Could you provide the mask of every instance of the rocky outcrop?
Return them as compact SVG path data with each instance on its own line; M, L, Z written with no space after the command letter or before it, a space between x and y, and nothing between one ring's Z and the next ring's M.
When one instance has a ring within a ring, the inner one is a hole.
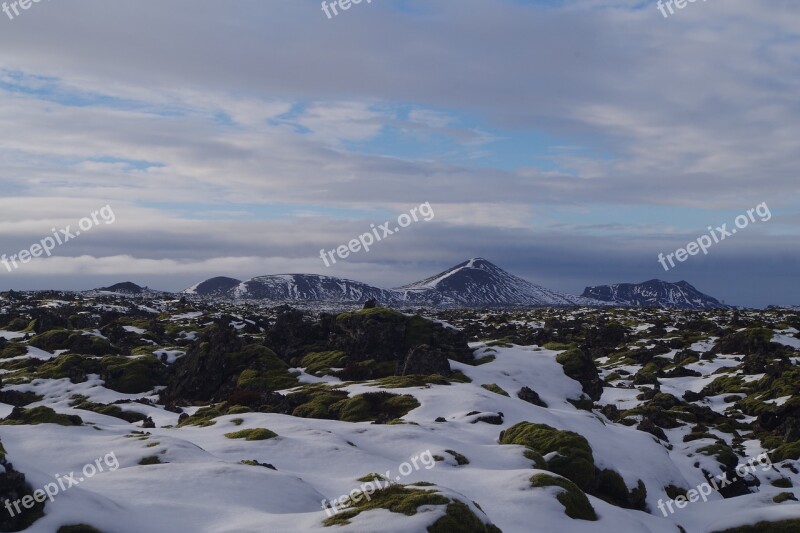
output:
M419 374L420 375L430 375L435 374L448 375L451 371L448 359L440 349L433 349L427 345L421 345L414 348L412 348L405 360L402 370L401 375Z

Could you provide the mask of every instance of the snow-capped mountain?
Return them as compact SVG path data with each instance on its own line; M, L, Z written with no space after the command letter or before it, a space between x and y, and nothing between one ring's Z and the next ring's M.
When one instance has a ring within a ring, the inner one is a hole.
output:
M584 290L582 296L619 305L628 305L646 307L654 307L688 309L699 310L731 307L720 302L716 299L699 291L687 282L681 281L674 283L654 279L649 281L637 284L627 283L589 287Z
M190 294L204 296L225 296L227 292L239 285L243 282L237 279L226 277L215 277L195 285L183 291L186 294Z
M242 282L226 291L227 296L237 299L253 299L279 301L307 301L349 303L358 303L374 299L384 303L390 303L396 301L397 295L392 291L375 287L356 281L328 276L309 274L283 274L261 276Z
M564 294L540 286L511 274L482 258L473 258L430 278L395 289L402 295L402 299L413 303L424 302L440 305L475 306L572 306L577 305L590 306L606 305L601 302L587 298Z

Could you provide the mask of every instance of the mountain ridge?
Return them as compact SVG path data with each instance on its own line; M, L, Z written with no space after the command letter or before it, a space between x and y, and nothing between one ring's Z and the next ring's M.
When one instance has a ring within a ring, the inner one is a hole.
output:
M672 283L657 279L652 279L641 283L623 283L586 287L581 296L600 300L614 304L642 307L651 307L674 308L696 310L727 308L731 307L708 295L701 292L684 280Z

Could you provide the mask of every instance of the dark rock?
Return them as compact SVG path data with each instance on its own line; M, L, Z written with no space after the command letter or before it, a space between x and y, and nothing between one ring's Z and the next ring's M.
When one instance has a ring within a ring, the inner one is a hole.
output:
M475 424L479 422L482 422L494 425L500 425L504 422L504 418L502 413L499 413L491 415L483 415L478 417L474 420L469 423Z
M27 482L24 474L15 470L12 463L8 462L5 454L0 454L0 502L10 501L14 502L27 496L31 496L34 492L32 486ZM0 531L9 532L20 531L26 529L43 515L44 503L34 502L32 509L21 508L23 512L12 516L4 509L0 516Z
M411 349L406 358L402 370L401 375L408 375L413 374L426 375L436 374L445 375L449 375L451 372L449 361L439 349L433 349L427 345L421 345Z
M639 423L637 427L638 430L650 433L658 438L667 442L670 442L664 431L659 427L650 419L646 419Z
M549 407L540 397L538 393L525 385L518 393L518 397L524 401L545 408Z

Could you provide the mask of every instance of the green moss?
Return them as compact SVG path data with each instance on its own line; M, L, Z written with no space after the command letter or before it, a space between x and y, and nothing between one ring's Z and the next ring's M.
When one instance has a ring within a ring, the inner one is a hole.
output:
M542 347L548 350L557 351L561 351L568 350L572 349L576 347L574 343L566 343L552 342L548 342Z
M290 400L301 396L307 398L305 402L300 405L293 410L292 416L304 418L335 419L336 415L330 410L331 406L344 399L348 396L347 392L338 390L326 389L325 388L309 393L297 393L289 396Z
M226 414L232 415L239 414L243 414L253 412L251 411L253 410L248 407L240 405L234 405L228 409Z
M362 394L339 402L331 406L334 413L338 414L338 419L342 421L353 422L371 421L379 418L391 420L403 417L412 410L420 406L419 402L411 395L395 395L384 392Z
M248 441L256 441L272 439L277 437L277 434L265 428L255 428L253 429L247 429L235 432L227 433L226 432L225 437L231 439L244 439Z
M783 477L778 479L772 480L770 484L775 487L780 488L790 488L794 485L790 478L783 478Z
M547 464L546 469L567 478L575 483L583 490L587 490L595 484L595 468L592 450L588 442L582 435L570 431L558 430L547 425L522 422L500 433L500 444L513 444L525 446L537 454L537 458L554 452L558 452Z
M773 497L773 503L779 504L790 500L794 501L798 501L792 492L783 492Z
M4 359L8 358L17 357L25 355L28 351L28 347L24 345L15 342L11 342L0 351L0 358Z
M138 464L143 466L150 465L162 464L162 462L159 457L154 455L155 456L148 456L141 459Z
M800 519L791 519L777 522L769 522L765 521L752 525L716 531L713 533L795 533L800 530Z
M381 378L375 381L380 387L389 389L396 388L427 387L432 384L439 385L450 385L448 379L438 374L427 375L429 376L421 375L392 376Z
M566 515L573 519L577 519L591 521L596 521L598 518L586 495L577 485L566 479L553 476L546 474L536 474L531 479L531 486L535 488L556 487L563 489L555 498L564 506Z
M349 524L351 519L363 512L378 509L384 509L394 513L400 513L410 516L416 515L419 506L432 506L449 504L450 500L446 497L431 490L410 489L403 486L394 485L375 492L369 501L361 497L359 501L349 500L351 507L325 520L323 525L328 526Z
M76 415L66 415L57 413L51 408L44 406L40 406L29 409L21 408L14 408L7 418L0 421L0 425L35 425L49 423L65 426L79 426L83 424L82 419Z
M306 369L306 372L318 376L331 374L331 368L343 368L347 366L348 362L348 357L343 351L327 351L325 352L313 352L306 355L302 360L300 366Z
M386 477L376 473L370 473L357 479L357 481L364 483L378 481L389 481Z
M52 359L41 365L35 373L36 377L48 379L59 379L68 378L74 382L85 381L87 374L92 373L100 374L102 368L97 360L74 354L65 354Z
M247 369L240 373L239 378L238 376L236 387L240 389L257 391L267 389L269 388L269 381L266 375L255 370Z
M700 448L696 451L705 455L715 457L720 464L732 469L738 465L738 457L728 445L721 442Z
M107 387L115 391L128 394L137 394L151 391L158 385L164 381L165 375L165 366L155 356L146 356L131 358L114 356L103 358L100 362L104 369L101 373Z
M110 405L91 402L84 396L77 395L72 398L71 406L75 408L89 411L121 419L131 423L139 422L145 420L147 416L137 412L129 411L125 411L116 405L108 404Z
M470 462L467 457L453 450L448 449L444 451L454 457L458 465L461 466L469 464Z
M448 378L449 382L466 383L471 383L472 379L467 376L460 370L455 370Z
M427 528L427 533L502 533L500 529L493 525L484 523L465 503L458 501L454 501L447 506L445 516L436 521L435 523Z
M506 391L497 385L492 383L493 384L482 384L481 387L491 392L502 395L508 397L510 396Z
M222 416L226 414L216 407L205 407L200 409L193 415L185 419L177 425L181 427L192 425L192 426L207 427L215 424L217 422L212 419Z
M494 340L487 342L487 346L494 347L509 348L513 347L513 340L509 337L505 337L503 338Z
M771 454L772 459L774 462L778 462L786 460L796 460L800 459L800 442L792 442L777 447Z
M263 345L248 344L239 352L234 352L229 355L235 367L247 369L240 373L238 386L245 389L258 391L269 390L273 391L287 389L295 386L298 382L297 375L289 372L288 365L284 362L271 350Z

